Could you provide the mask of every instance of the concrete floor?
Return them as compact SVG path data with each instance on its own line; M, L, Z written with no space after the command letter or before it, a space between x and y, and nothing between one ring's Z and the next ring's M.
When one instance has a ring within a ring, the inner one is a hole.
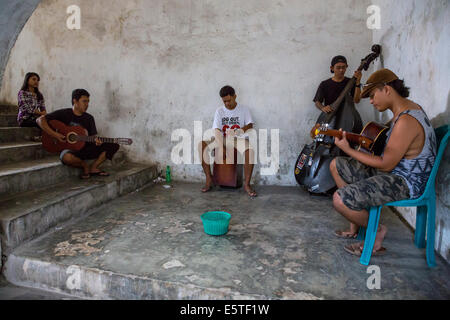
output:
M19 285L48 288L86 298L103 299L420 299L450 299L450 265L437 256L437 268L431 269L426 265L425 250L414 247L412 231L391 211L385 208L380 219L389 229L384 245L387 249L387 255L372 258L371 264L381 267L381 289L368 289L366 284L370 275L366 266L361 265L358 258L345 252L342 247L351 240L338 239L332 234L335 229L347 228L347 222L332 209L331 198L311 196L297 187L261 186L257 188L258 198L251 199L241 190L224 190L217 187L212 191L204 194L200 192L201 184L174 183L169 190L158 184L114 200L89 217L21 247L10 256L6 271L8 279ZM229 232L225 236L215 237L204 233L200 215L205 212L214 210L227 211L232 215ZM81 270L73 283L74 270Z

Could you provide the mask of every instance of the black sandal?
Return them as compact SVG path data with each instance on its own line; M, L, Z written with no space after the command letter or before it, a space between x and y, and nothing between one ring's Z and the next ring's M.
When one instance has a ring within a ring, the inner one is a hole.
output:
M105 177L110 175L110 174L104 171L99 171L97 172L90 172L90 175L93 176L105 176Z

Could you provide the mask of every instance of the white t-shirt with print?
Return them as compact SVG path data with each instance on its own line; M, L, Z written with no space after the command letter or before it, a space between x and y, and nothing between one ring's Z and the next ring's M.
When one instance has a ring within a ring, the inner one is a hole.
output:
M238 105L232 110L228 109L224 106L218 108L215 113L213 125L213 129L218 129L224 132L228 129L237 129L242 128L247 125L254 122L253 121L248 107L240 104L236 104Z

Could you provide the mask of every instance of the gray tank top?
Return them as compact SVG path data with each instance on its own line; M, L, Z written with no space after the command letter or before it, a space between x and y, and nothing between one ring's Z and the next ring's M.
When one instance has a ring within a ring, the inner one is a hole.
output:
M415 118L423 127L425 135L425 141L421 152L415 159L410 159L402 158L395 168L390 172L396 175L403 177L408 185L411 199L420 197L423 193L434 164L437 149L435 132L427 116L422 108L415 110L407 110L399 114L397 118L392 122L389 130L387 133L387 137L386 144L389 139L393 128L395 124L402 115L407 114Z

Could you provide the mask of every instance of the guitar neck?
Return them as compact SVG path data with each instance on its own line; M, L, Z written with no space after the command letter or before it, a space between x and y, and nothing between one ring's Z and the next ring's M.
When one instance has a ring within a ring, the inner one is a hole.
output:
M119 143L119 139L117 138L98 137L92 136L78 136L75 138L79 141L83 141L86 142L95 143L96 138L100 140L103 143Z
M373 142L373 140L367 138L361 135L349 132L346 132L346 139L351 142L356 143L360 145L370 146ZM336 130L328 130L326 131L321 131L320 134L336 137L340 139L342 139L343 135L342 131Z

